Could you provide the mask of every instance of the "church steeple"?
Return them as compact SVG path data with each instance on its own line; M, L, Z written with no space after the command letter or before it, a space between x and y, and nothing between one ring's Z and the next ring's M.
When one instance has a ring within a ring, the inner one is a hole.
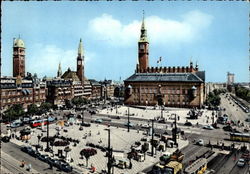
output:
M57 77L61 77L62 76L61 63L59 63L57 75Z
M141 28L141 33L139 42L148 42L147 37L147 31L145 27L144 14L144 10L143 13L143 18Z
M84 61L83 63L84 59L84 55L83 48L82 39L80 39L78 50L77 63L77 75L80 80L82 83L83 85L84 81Z
M78 50L78 54L81 58L82 57L84 53L83 50L82 39L80 39Z
M149 67L148 58L149 53L148 50L149 44L147 38L147 31L145 27L144 14L144 10L143 12L143 18L141 27L141 31L140 38L138 44L138 56L139 64L137 70L138 68L137 72L142 72L147 71L145 70Z

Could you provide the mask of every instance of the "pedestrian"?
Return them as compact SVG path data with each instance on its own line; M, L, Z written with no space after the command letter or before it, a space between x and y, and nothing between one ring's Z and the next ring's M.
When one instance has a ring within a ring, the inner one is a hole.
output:
M129 169L132 169L132 162L130 160Z
M29 172L31 170L32 166L31 164L28 164L27 169Z
M25 165L25 161L23 160L22 159L20 167L24 167Z

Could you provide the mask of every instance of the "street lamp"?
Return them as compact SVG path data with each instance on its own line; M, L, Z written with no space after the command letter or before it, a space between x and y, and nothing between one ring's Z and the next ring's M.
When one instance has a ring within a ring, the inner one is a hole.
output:
M47 117L47 146L45 150L45 152L49 152L50 151L49 144L49 119L48 121L49 115L47 114L46 113Z
M128 109L128 123L127 124L128 128L128 132L130 132L130 126L129 113L129 106Z
M83 112L82 117L82 127L84 123L84 115L85 107L83 107L83 111L82 114Z

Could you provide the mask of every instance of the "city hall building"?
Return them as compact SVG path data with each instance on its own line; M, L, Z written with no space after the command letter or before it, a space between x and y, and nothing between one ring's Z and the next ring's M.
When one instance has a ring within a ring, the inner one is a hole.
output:
M135 73L128 78L124 82L125 88L124 103L127 105L150 105L152 106L157 105L161 105L175 107L200 107L203 105L205 98L205 71L199 71L197 63L194 67L192 62L190 62L190 65L185 67L150 67L148 61L149 63L149 43L147 37L147 31L144 22L144 17L143 19L141 29L140 39L138 43L138 64L137 62Z

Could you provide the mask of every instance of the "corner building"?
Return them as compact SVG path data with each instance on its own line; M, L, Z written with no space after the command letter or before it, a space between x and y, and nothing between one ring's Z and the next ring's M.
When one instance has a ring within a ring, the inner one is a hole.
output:
M138 44L138 59L136 67L135 73L125 80L124 83L125 87L124 102L127 105L150 105L152 106L157 105L175 107L200 107L203 105L205 98L205 71L199 71L197 63L194 67L192 62L190 62L190 65L185 67L184 66L170 67L150 67L148 61L149 63L149 43L147 37L147 31L145 27L144 16L143 18L140 37Z

